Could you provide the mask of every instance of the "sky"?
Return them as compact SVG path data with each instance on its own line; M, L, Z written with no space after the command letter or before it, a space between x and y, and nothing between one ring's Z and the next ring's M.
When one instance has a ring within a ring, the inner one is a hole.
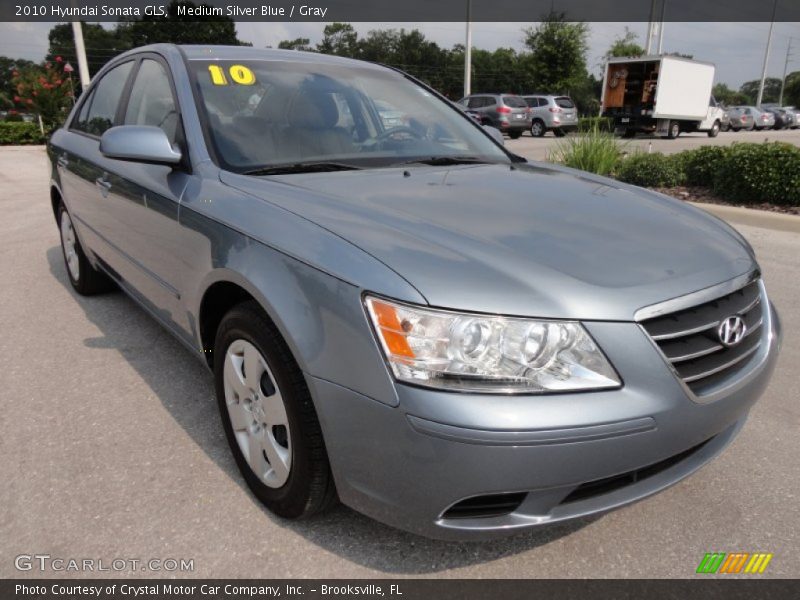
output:
M760 78L770 23L715 23L666 23L664 27L664 51L691 54L697 59L714 63L717 67L716 80L737 89L743 82ZM16 23L2 22L0 26L0 55L41 61L47 50L47 33L55 23ZM272 22L236 22L239 39L251 42L255 47L276 46L282 40L308 36L313 44L321 40L324 23ZM491 50L501 47L510 47L521 51L524 47L522 29L535 23L473 23L473 47ZM359 34L364 35L371 29L390 28L419 29L428 38L447 48L464 41L466 25L462 22L444 23L352 23ZM775 23L768 67L768 76L781 77L789 41L793 38L793 49L789 64L789 72L800 70L800 23ZM614 39L623 33L626 25L639 36L639 42L643 45L647 23L590 23L589 51L587 61L590 71L599 74L602 56Z

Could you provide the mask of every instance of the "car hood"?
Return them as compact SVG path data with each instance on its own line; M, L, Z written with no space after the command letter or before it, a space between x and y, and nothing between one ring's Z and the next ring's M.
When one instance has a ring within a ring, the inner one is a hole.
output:
M699 209L648 191L569 169L526 165L514 169L504 165L471 165L444 168L429 167L286 175L258 178L222 172L223 182L289 210L334 233L383 262L419 290L432 306L499 314L582 319L631 320L637 309L711 286L757 268L748 244L728 226Z

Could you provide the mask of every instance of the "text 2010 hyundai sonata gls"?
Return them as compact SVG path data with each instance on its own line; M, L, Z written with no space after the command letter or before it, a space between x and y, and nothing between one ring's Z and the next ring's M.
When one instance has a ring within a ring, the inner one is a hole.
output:
M102 69L48 147L53 166L51 192L69 278L79 294L97 293L114 281L213 369L224 428L237 462L253 493L278 515L293 518L318 513L336 499L383 522L428 536L459 539L494 535L607 510L643 498L682 479L717 455L734 437L771 376L781 335L778 318L768 299L752 249L734 230L712 216L657 194L584 173L520 159L436 92L390 68L317 54L244 48L156 45L123 54Z

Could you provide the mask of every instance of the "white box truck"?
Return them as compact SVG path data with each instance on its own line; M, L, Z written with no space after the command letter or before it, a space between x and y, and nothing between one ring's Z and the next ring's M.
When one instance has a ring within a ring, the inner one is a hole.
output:
M638 132L655 133L674 139L682 132L706 131L710 137L716 137L722 124L724 112L718 105L711 94L715 71L714 64L673 56L645 56L636 58L613 58L609 60L605 70L601 103L603 116L613 119L615 134L631 137Z

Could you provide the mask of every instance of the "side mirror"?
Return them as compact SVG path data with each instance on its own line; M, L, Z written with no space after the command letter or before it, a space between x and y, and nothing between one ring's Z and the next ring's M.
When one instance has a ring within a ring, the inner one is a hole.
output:
M120 160L172 166L181 162L182 153L173 147L164 131L158 127L152 126L124 125L110 128L101 136L99 150L106 157Z
M501 145L505 143L503 135L498 129L489 125L483 125L484 130L496 141Z

